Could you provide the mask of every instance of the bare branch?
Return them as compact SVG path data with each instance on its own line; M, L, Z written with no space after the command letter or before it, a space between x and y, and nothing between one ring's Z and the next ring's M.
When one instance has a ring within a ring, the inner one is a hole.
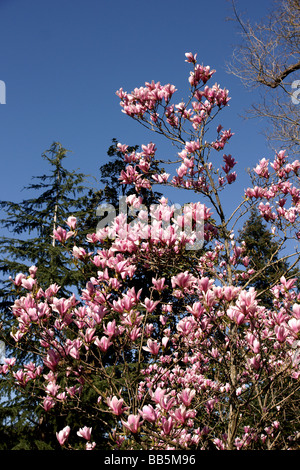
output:
M260 23L253 25L248 21L244 21L238 11L234 0L232 0L234 18L240 30L241 40L233 54L232 63L228 64L228 71L241 79L245 86L259 89L261 93L259 104L253 104L248 116L264 118L271 127L265 133L270 143L279 143L281 148L285 147L297 152L300 139L300 110L296 100L292 100L294 89L291 84L300 78L300 0L284 0L280 1L274 0L274 7L267 17Z

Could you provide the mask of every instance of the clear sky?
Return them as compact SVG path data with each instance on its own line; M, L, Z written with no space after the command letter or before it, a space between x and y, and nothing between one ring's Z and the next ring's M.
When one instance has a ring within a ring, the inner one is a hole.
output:
M245 168L252 166L262 157L272 156L260 134L261 122L244 120L240 116L253 100L254 94L246 90L239 80L226 72L226 61L230 60L234 46L239 40L236 25L227 18L233 15L230 1L224 0L147 0L0 0L0 79L6 83L6 104L0 104L0 155L1 161L0 184L0 199L18 201L27 196L21 189L30 182L32 176L47 173L48 167L40 155L56 140L72 152L65 162L68 168L99 177L99 167L108 160L106 153L113 137L131 146L159 140L122 113L115 91L121 87L128 91L149 81L153 80L176 85L178 102L187 90L190 66L185 63L184 52L198 52L198 61L217 70L213 80L230 90L230 108L220 115L220 122L225 129L231 128L235 135L226 148L226 153L231 153L238 162L237 173L242 174ZM271 0L237 0L237 5L246 17L258 21L264 16ZM229 195L230 201L236 202L234 191L240 193L241 187L237 182ZM158 145L158 154L168 150Z

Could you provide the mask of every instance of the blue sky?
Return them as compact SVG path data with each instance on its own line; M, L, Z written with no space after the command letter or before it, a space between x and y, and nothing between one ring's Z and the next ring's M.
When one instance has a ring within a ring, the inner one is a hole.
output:
M130 145L157 142L158 154L170 151L157 138L122 113L115 91L121 87L128 91L151 80L176 84L178 102L185 93L190 66L185 63L184 52L197 52L199 61L217 70L213 80L230 90L230 107L219 116L224 129L231 128L235 134L226 149L238 162L237 173L243 174L245 168L252 166L262 157L272 155L260 133L262 122L243 120L240 116L253 101L255 94L246 90L239 80L226 72L226 61L230 60L234 46L239 40L236 24L226 19L232 15L231 2L226 0L158 0L126 0L0 0L0 79L6 83L6 104L0 105L0 155L1 161L0 184L0 199L18 201L27 196L21 189L30 182L31 177L49 171L41 155L56 140L72 152L65 162L69 169L79 168L81 172L99 177L99 167L107 161L107 150L113 138ZM246 17L258 22L264 16L271 0L237 0L238 7ZM230 189L228 203L240 199L243 178Z

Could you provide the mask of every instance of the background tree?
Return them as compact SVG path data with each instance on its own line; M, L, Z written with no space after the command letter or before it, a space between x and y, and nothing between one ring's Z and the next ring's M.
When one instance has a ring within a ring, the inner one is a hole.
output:
M260 97L257 103L253 104L247 115L254 117L264 118L266 124L264 133L270 145L286 149L290 152L297 153L299 149L300 139L299 115L300 111L299 102L300 56L300 5L299 0L274 0L272 8L268 16L258 23L253 24L248 20L244 20L238 9L238 3L232 0L234 18L239 28L241 39L234 52L232 61L229 65L229 71L241 79L247 87L258 89Z
M239 242L244 244L245 250L245 254L249 259L248 269L252 268L255 272L249 285L254 287L258 293L258 297L264 305L271 308L272 302L272 298L270 294L270 290L281 276L288 276L295 277L297 273L293 269L293 273L289 273L289 266L287 261L282 258L281 247L277 240L275 242L274 238L259 214L258 209L254 206L251 210L250 216L243 226L239 233Z
M52 283L60 282L62 290L70 292L68 288L78 286L80 275L73 273L70 267L71 263L69 258L62 254L62 250L53 237L53 231L60 225L64 225L67 218L73 213L80 219L84 217L86 212L87 176L81 173L67 170L63 165L63 161L67 156L67 151L60 143L54 142L49 150L42 154L42 158L46 160L51 169L50 173L33 177L35 181L23 189L40 193L35 197L33 196L20 202L0 201L0 207L6 216L0 220L1 226L8 234L1 237L0 242L0 251L1 255L0 270L3 278L10 276L14 277L19 272L26 271L31 265L35 265L38 269L37 277L42 286L47 286ZM3 287L12 284L7 280L2 280Z
M23 189L34 194L31 197L20 202L0 201L0 207L5 215L0 222L5 234L0 239L0 271L1 275L0 288L1 333L10 344L8 330L12 325L13 319L10 308L21 287L15 286L9 278L15 278L18 273L27 272L31 265L39 268L36 276L42 288L46 288L50 285L55 283L61 286L61 291L67 294L76 291L83 281L83 270L74 270L74 261L53 236L53 231L60 225L64 225L69 215L73 213L79 220L83 221L87 218L88 180L86 175L77 171L70 171L64 165L64 160L69 152L59 143L55 141L48 150L41 155L50 167L49 173L33 177L35 181ZM1 393L2 397L0 409L1 424L0 431L2 435L1 448L28 448L30 442L37 446L44 446L43 437L47 426L39 419L40 414L37 402L29 396L25 398L16 392L12 394L8 383L1 380ZM24 362L30 359L30 349L26 352L19 353ZM87 233L82 222L83 240ZM7 354L10 347L6 346Z

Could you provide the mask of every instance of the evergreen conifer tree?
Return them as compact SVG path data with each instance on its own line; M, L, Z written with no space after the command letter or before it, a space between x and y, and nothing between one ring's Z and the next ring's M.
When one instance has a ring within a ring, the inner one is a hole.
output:
M64 165L64 160L67 156L67 151L59 142L54 142L50 148L41 155L51 167L49 173L34 177L34 182L23 189L34 193L31 197L20 202L0 201L0 207L5 216L0 220L1 226L5 234L0 239L0 311L1 337L5 340L7 357L9 353L9 344L12 339L7 334L7 330L11 325L13 317L10 312L10 307L20 288L14 286L12 281L18 273L28 274L28 269L33 265L38 268L36 274L39 284L45 288L54 283L61 285L61 290L69 294L78 288L83 278L80 270L71 269L73 260L64 254L61 245L56 242L53 236L53 232L59 225L63 225L70 214L75 215L84 226L87 215L88 197L87 176L82 173L68 170ZM48 448L42 438L44 424L39 422L37 405L31 397L25 397L13 392L10 384L2 379L1 383L0 422L0 448L7 449L15 448L21 449ZM24 362L30 362L30 352L19 351Z
M255 270L255 275L253 280L250 285L255 288L259 294L262 303L268 307L272 306L271 305L270 293L268 291L281 276L286 274L289 270L288 262L280 257L280 248L278 244L273 241L272 233L268 229L262 218L255 207L251 210L250 216L243 226L239 235L239 239L245 241L245 255L250 258L251 268Z
M71 213L80 218L85 217L87 192L86 175L67 170L62 164L67 155L67 150L62 147L60 143L54 142L50 149L41 155L49 164L51 169L50 173L34 177L35 182L24 188L28 191L40 192L37 197L33 196L20 202L0 201L0 207L6 216L0 220L1 227L9 233L0 238L0 251L1 255L0 270L4 278L9 276L13 277L19 272L28 272L28 268L32 265L38 266L37 276L39 283L45 287L52 283L60 282L63 289L67 290L71 286L77 286L79 281L78 274L74 275L70 269L70 260L62 255L63 251L53 237L53 230L60 225L65 225L65 221ZM3 282L6 286L9 280Z

